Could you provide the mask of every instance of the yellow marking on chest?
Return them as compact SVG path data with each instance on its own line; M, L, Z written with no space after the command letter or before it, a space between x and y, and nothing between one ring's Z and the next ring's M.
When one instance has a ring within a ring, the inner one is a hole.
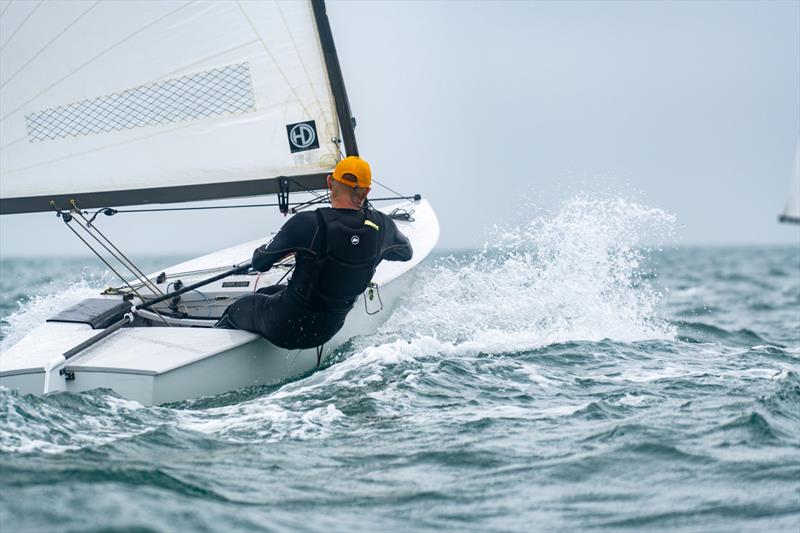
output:
M379 231L379 226L373 222L369 220L365 220L363 224L372 228L377 231Z

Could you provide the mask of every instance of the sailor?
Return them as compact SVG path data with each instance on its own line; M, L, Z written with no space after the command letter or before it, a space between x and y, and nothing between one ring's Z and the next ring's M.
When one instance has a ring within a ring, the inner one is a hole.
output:
M402 234L389 216L363 206L371 186L371 171L367 162L355 156L349 156L339 162L331 175L327 176L331 207L296 214L286 222L271 242L255 249L252 260L252 268L265 273L279 260L290 254L295 254L295 268L288 285L275 285L239 299L226 310L217 327L240 329L258 333L277 346L288 349L303 349L321 346L339 331L358 296L367 289L377 266L384 259L391 261L409 261L413 253L409 240Z

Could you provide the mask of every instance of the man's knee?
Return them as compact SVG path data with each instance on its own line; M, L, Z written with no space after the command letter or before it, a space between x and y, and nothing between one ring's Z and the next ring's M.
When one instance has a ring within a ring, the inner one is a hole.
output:
M234 329L242 329L250 331L259 331L259 320L262 316L264 312L263 307L269 297L261 294L251 294L239 298L226 309L222 317L218 323L220 327L230 327Z
M214 325L214 328L225 329L240 329L236 325L231 319L226 309L219 321Z
M260 294L270 296L275 295L287 288L287 284L282 284L278 285L274 285L262 288L257 290L255 294Z

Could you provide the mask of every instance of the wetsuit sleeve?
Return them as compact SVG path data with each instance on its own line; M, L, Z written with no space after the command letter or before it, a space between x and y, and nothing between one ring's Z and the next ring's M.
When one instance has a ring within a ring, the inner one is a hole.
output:
M299 251L309 251L313 246L313 242L317 232L318 226L316 215L312 212L304 212L292 216L269 243L259 247L254 251L252 259L252 268L262 272L269 270L275 262L291 253Z
M409 261L413 255L413 250L409 240L397 227L394 221L387 216L383 216L383 226L386 231L383 241L381 253L381 259L392 261Z

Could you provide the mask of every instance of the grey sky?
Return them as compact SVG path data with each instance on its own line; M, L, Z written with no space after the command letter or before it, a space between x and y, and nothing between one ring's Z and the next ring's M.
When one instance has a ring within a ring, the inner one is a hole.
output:
M358 129L359 148L379 180L405 192L420 192L435 205L442 228L442 249L481 245L490 225L518 221L527 209L522 194L544 209L580 190L611 191L677 214L682 244L783 243L798 242L799 229L777 224L776 217L786 197L800 122L800 2L347 2L329 2L328 9ZM102 222L109 235L133 253L205 252L264 235L282 221L273 208L152 215L120 215ZM80 243L50 214L0 216L0 251L1 255L83 253Z

